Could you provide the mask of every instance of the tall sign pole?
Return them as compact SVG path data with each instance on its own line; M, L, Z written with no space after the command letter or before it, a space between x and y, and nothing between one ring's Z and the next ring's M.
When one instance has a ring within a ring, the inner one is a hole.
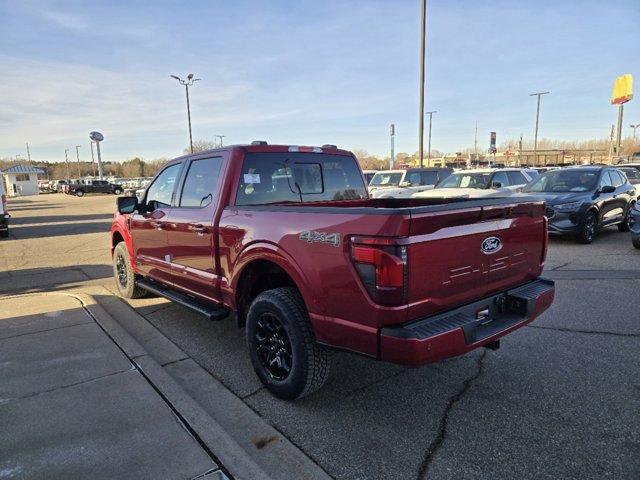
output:
M491 157L490 156L489 166L491 166L491 158L494 158L493 159L493 163L495 163L495 153L497 152L496 141L496 132L490 132L490 146L488 150L488 153L493 156Z
M90 139L95 142L96 146L97 155L98 161L98 170L99 180L103 180L103 168L101 158L100 142L104 140L104 136L100 132L92 131L89 135Z
M426 26L426 0L421 0L421 26L420 61L419 105L419 153L420 167L424 167L424 98L425 76L425 48Z
M75 145L77 157L78 173L78 178L82 177L81 176L81 170L79 153L79 149L81 146L79 145Z
M612 91L611 104L618 105L618 120L617 125L615 149L614 151L616 156L621 155L621 146L623 115L624 104L633 98L633 78L631 74L626 74L616 78Z
M93 177L97 176L96 175L95 168L95 162L94 149L93 147L94 143L91 139L90 142L90 148L91 152L92 164Z
M395 124L392 123L390 126L390 157L389 168L392 169L394 168L395 156L394 140L395 136Z

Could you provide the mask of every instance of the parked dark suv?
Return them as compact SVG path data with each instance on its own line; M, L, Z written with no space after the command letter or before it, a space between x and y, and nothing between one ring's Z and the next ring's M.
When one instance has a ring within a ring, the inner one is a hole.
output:
M549 223L549 233L559 235L574 235L580 243L591 243L599 229L606 226L617 225L620 231L629 232L629 218L632 207L636 200L636 192L633 185L629 183L625 175L619 172L615 167L576 167L550 171L546 172L526 186L523 191L543 197L547 204L547 216Z

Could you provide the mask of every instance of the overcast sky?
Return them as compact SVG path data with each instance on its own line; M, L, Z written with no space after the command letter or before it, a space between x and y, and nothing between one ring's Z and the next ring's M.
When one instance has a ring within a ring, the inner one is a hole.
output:
M88 156L88 131L99 130L104 134L103 152L106 160L123 160L137 155L148 159L178 155L188 144L184 90L168 75L194 73L203 79L191 89L194 139L212 139L214 134L226 134L225 143L245 143L258 138L277 143L317 145L331 142L350 149L363 148L375 154L387 154L389 123L396 123L396 152L417 150L419 0L230 1L0 1L0 73L0 157L26 156L25 142L29 142L33 159L63 161L65 148L82 145L81 155ZM479 1L428 0L426 110L434 110L433 147L446 152L472 145L476 119L480 146L486 149L490 130L497 130L498 144L508 138L533 137L535 100L529 92L551 90L542 102L540 137L573 140L607 137L617 111L608 103L614 77L631 72L640 83L640 0L600 1ZM630 133L629 123L640 123L640 97L625 106L625 135Z

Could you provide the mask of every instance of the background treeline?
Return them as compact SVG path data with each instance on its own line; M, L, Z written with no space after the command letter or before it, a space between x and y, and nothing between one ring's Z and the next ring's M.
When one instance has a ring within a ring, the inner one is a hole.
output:
M137 157L120 162L103 162L104 175L124 178L147 177L153 176L168 159L164 158L149 160ZM76 178L97 175L97 163L71 161L67 162L53 162L32 160L31 165L45 170L50 179ZM610 139L596 139L581 141L567 141L540 139L538 143L538 150L565 150L569 152L576 149L585 150L597 150L609 153ZM353 152L358 159L363 169L386 169L389 165L389 155L381 156L370 154L365 149L354 149ZM640 140L628 137L622 140L622 155L627 155L640 150ZM396 164L411 163L418 158L418 152L411 153L399 152L395 155ZM512 150L517 151L519 147L519 138L513 138L499 143L498 151ZM214 142L206 140L195 140L194 145L194 152L211 149L217 146ZM0 170L4 169L16 164L27 164L27 159L0 159ZM467 147L454 152L466 156L475 152L475 147ZM440 158L445 154L437 149L431 148L431 158ZM533 150L533 142L529 140L523 140L523 150ZM478 142L478 154L486 154L487 146ZM184 154L189 153L189 148L184 148Z

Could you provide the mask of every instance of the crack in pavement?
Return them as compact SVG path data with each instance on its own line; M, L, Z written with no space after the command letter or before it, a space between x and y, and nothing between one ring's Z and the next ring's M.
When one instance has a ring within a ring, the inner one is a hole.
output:
M427 478L427 473L446 437L449 416L454 406L469 390L473 384L481 375L484 367L484 360L488 352L484 348L482 353L478 358L476 362L477 371L463 382L462 388L449 399L446 407L441 417L438 432L436 436L430 444L422 461L418 473L417 480L422 480Z
M563 332L576 333L590 334L599 335L605 335L623 337L640 337L640 334L628 333L611 332L605 331L587 330L573 329L561 327L549 327L534 325L527 325L528 328L559 331Z

